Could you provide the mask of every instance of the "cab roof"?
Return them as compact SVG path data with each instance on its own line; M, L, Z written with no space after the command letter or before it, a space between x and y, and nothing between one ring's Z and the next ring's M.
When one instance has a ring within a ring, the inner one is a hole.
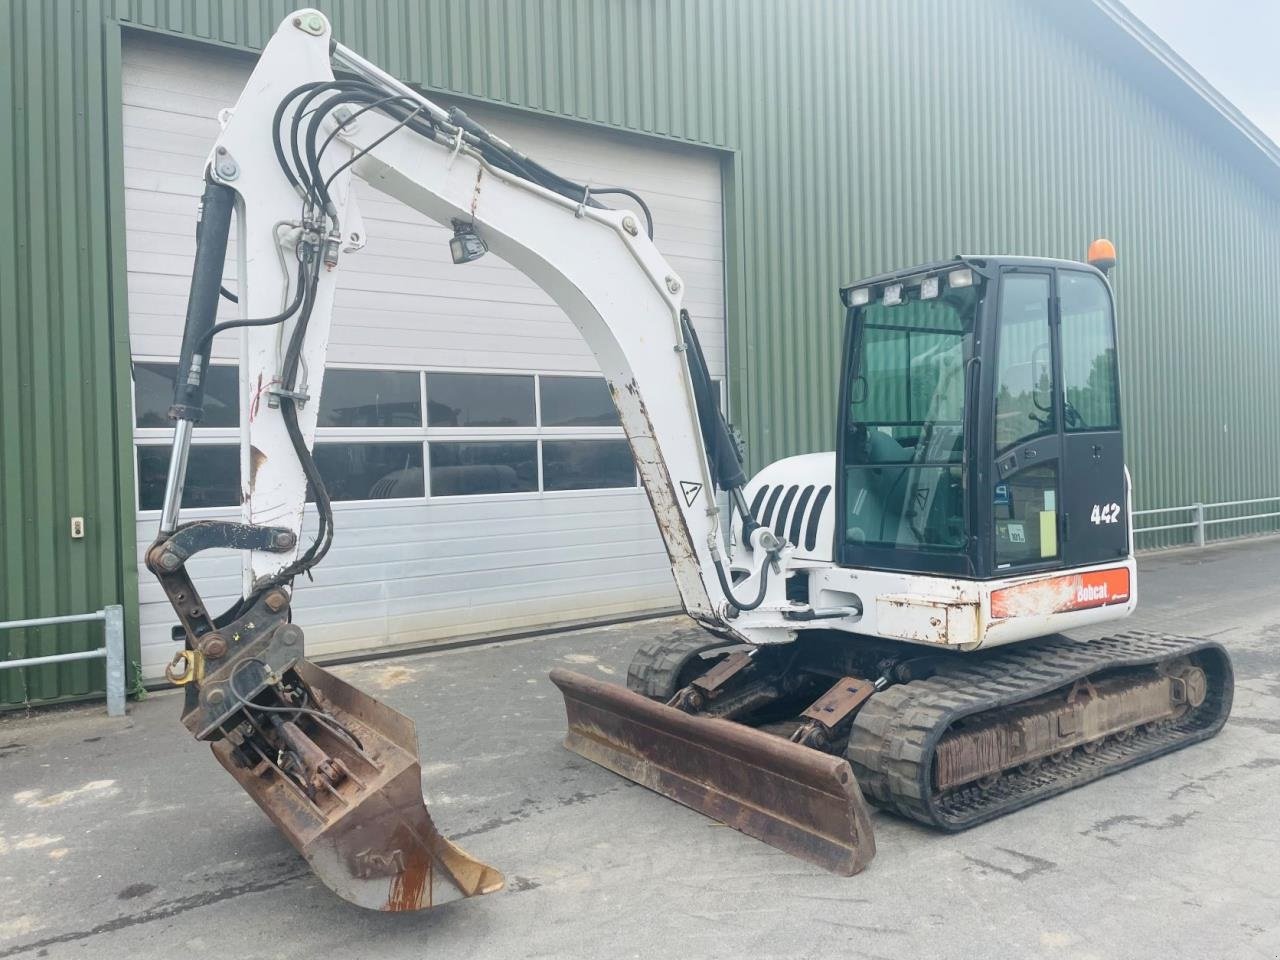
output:
M1003 255L974 255L970 254L932 261L898 270L876 275L850 283L842 284L840 288L842 300L849 290L871 286L878 286L900 280L904 280L934 273L943 273L967 265L985 276L1004 266L1024 267L1061 268L1089 271L1104 276L1099 270L1087 262L1057 258L1049 258Z

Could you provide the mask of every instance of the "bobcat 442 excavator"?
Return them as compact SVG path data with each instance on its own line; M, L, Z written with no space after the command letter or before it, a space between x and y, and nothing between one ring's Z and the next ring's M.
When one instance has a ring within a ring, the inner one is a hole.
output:
M865 797L880 807L946 830L959 830L1217 733L1231 708L1232 668L1220 644L1134 632L1081 643L1048 635L1126 617L1136 600L1110 289L1103 271L1082 262L968 255L875 277L839 291L847 313L835 451L772 463L750 481L719 411L676 275L654 245L645 204L622 188L585 187L556 176L456 110L438 106L332 39L325 16L305 9L287 17L265 50L209 155L172 417L177 422L159 535L145 557L177 613L184 646L166 672L185 689L183 721L286 834L326 884L349 901L378 910L410 910L501 888L502 876L441 836L424 807L413 723L308 661L290 609L292 582L322 560L334 534L331 504L311 453L339 262L365 241L350 188L353 175L452 229L452 259L463 264L490 250L532 277L578 326L606 376L687 613L703 630L641 648L623 688L555 669L567 706L570 749L762 840L843 874L857 873L875 853ZM243 522L178 520L192 426L200 420L211 339L230 327L240 332ZM217 617L208 613L185 567L192 555L212 547L244 551L243 599ZM216 323L229 230L236 216L240 320ZM301 544L308 486L319 518L314 539ZM600 199L628 193L640 212L606 207Z

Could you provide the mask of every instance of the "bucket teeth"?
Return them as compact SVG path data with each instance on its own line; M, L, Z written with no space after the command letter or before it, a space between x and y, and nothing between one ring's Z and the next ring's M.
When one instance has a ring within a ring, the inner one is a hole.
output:
M357 736L359 747L321 724L308 732L322 750L340 763L344 775L328 781L329 787L309 792L270 763L245 764L228 739L213 743L215 756L301 853L324 884L344 899L365 908L387 911L411 911L502 889L502 873L474 858L439 834L423 801L416 732L411 720L306 660L293 667L318 706Z
M568 724L565 746L583 757L753 837L838 874L851 875L860 872L874 856L875 845L867 807L848 762L735 722L694 716L650 700L621 687L558 668L549 675L564 695Z

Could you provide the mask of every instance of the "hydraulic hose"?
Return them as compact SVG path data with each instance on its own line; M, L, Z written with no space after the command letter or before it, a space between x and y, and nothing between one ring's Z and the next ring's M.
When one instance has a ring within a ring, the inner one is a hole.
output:
M217 334L226 330L245 327L267 326L281 323L293 316L303 304L305 291L303 285L299 284L292 301L283 311L273 316L260 318L231 320L216 324L204 332L198 343L197 350L205 350ZM222 295L227 296L226 290L222 290ZM238 302L238 296L233 302Z
M440 143L446 133L424 109L407 90L365 80L337 79L304 84L291 91L277 107L273 122L273 147L282 172L304 200L304 215L318 215L331 221L333 233L337 231L337 216L328 189L338 175L396 131L404 128ZM492 165L590 206L603 207L590 194L622 194L634 200L642 210L650 238L653 232L652 215L644 201L632 191L618 187L601 187L594 191L557 175L516 151L457 109L448 113L448 122L456 125L457 134ZM296 561L267 581L267 585L283 583L316 565L329 549L333 532L330 499L316 463L302 435L295 398L287 395L281 397L281 414L294 451L315 497L320 527L310 548ZM293 301L276 317L226 322L200 331L199 344L204 345L221 329L279 323L292 316L297 317L283 362L282 385L285 391L294 391L301 351L315 298L319 257L313 262L301 262ZM378 110L397 122L392 128L325 176L319 160L344 124L370 110ZM717 575L731 603L740 610L753 610L763 602L769 577L766 565L759 594L751 603L738 603L718 558ZM321 138L322 121L340 106L347 104L356 109L351 115L339 119L339 127ZM309 117L304 133L302 120Z
M717 556L713 558L713 564L722 590L730 604L740 612L747 612L758 608L762 603L766 594L771 563L774 558L774 552L770 551L761 569L760 584L757 595L752 601L744 603L737 598L727 578L721 559Z

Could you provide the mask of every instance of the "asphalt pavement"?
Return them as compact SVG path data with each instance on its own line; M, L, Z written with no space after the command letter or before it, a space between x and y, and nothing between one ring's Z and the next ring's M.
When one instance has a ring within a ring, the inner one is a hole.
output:
M847 957L890 958L1277 958L1280 947L1280 540L1269 539L1204 550L1151 555L1141 559L1140 606L1132 626L1218 638L1231 650L1238 678L1234 714L1219 737L959 835L942 835L885 814L873 815L879 855L864 874L850 879L832 876L636 786L563 750L563 706L546 673L558 664L621 683L633 649L654 632L681 628L682 618L632 623L339 667L338 673L416 719L430 809L442 831L508 876L504 891L415 915L381 915L352 908L326 891L256 807L178 723L180 698L168 692L131 705L127 720L109 720L100 705L0 717L0 960L7 958L354 958Z

